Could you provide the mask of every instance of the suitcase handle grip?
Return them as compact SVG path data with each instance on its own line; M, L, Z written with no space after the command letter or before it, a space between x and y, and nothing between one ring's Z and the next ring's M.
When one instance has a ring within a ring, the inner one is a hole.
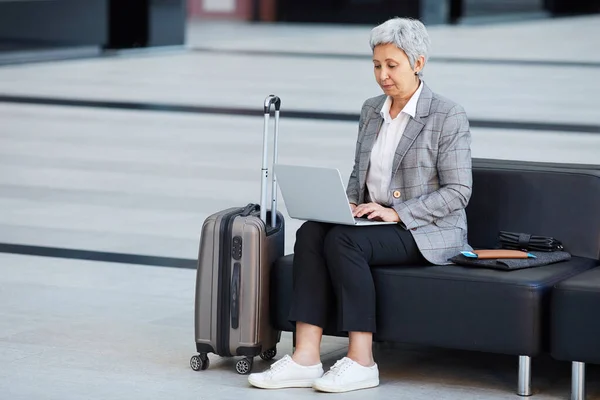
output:
M275 110L279 112L281 104L281 99L277 96L273 95L269 95L265 100L264 108L264 112L265 114L270 113L270 109L273 104L275 105Z
M266 225L267 223L267 205L268 183L269 172L268 163L268 130L271 105L275 106L274 148L272 165L277 164L278 152L279 113L280 115L281 100L278 96L270 95L265 99L264 108L265 113L264 118L263 151L263 156L261 172L261 188L260 217ZM271 206L271 227L276 227L277 209L277 183L275 175L271 170L271 183L272 187Z
M259 206L258 205L253 203L249 203L242 211L240 216L242 217L246 217L248 216L255 211L256 211Z

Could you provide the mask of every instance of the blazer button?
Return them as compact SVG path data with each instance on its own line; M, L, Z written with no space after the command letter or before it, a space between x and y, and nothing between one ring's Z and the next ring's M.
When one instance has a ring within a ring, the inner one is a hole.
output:
M397 199L400 198L401 194L401 192L397 190L393 192L393 197Z

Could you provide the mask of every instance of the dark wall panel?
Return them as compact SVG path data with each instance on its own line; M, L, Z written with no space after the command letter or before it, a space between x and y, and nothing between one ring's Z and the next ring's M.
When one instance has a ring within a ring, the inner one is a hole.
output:
M35 1L22 0L18 1L0 1L0 39L7 40L23 40L82 45L94 45L106 42L108 25L106 0L53 0Z
M545 0L544 2L548 10L555 15L572 15L594 13L600 13L600 0Z
M149 46L154 46L177 45L184 44L185 40L185 30L187 13L186 0L150 0L149 31Z
M186 0L10 0L0 0L0 42L32 42L48 45L92 45L109 48L117 49L153 46L180 45L185 44Z
M411 0L305 0L301 1L291 0L279 0L279 20L293 22L341 23L378 24L394 16L419 17L419 1Z

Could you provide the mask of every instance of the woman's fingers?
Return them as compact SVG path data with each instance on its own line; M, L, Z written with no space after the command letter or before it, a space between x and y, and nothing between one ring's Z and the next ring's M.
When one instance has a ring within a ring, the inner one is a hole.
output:
M354 212L354 216L359 217L361 217L368 213L368 211L364 207L362 208L357 208Z
M361 211L364 207L364 206L365 205L361 204L352 209L353 213L354 216L358 216Z
M391 208L384 207L376 203L369 203L358 205L352 214L356 217L362 217L366 215L368 219L373 220L377 220L389 222L399 222L400 219L396 211Z
M388 222L394 222L398 220L394 218L396 215L395 211L391 209L387 208L382 208L380 209L375 211L371 213L367 218L371 219Z
M377 210L370 213L367 218L373 220L377 220L381 219L381 211L379 210Z
M371 215L370 214L377 211L381 211L383 208L382 206L376 203L368 203L364 204L358 205L354 212L354 216L361 217L367 214Z
M358 206L357 207L354 211L354 215L358 217L362 217L364 215L372 212L375 210L374 203L365 203L367 204L362 204Z
M381 208L371 213L368 218L375 220L382 221L388 221L389 214L387 209L382 207Z

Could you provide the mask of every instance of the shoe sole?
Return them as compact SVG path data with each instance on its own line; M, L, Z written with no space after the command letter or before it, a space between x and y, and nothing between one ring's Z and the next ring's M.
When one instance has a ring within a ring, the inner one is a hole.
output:
M313 386L314 389L322 392L334 393L338 393L358 390L371 388L375 387L379 385L379 379L375 379L373 380L363 381L350 384L342 386L329 386L317 383L316 382Z
M315 379L305 380L291 380L277 383L263 382L254 381L248 378L249 383L253 386L263 389L273 389L296 388L312 388L314 383Z

